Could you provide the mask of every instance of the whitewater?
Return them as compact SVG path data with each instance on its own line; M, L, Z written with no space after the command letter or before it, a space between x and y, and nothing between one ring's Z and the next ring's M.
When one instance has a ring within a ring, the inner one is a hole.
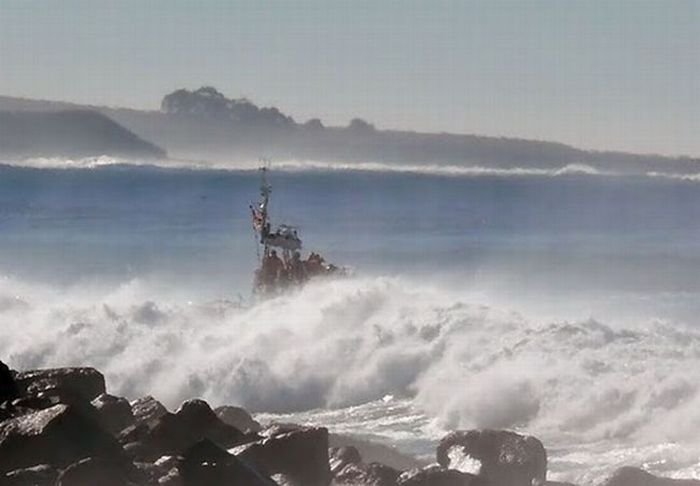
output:
M173 409L186 399L200 396L214 405L237 404L255 412L260 420L311 423L389 445L430 463L436 443L448 430L478 427L506 428L538 436L548 449L550 478L591 485L620 465L643 466L652 472L675 477L700 477L700 375L699 279L695 268L700 259L697 218L700 200L693 181L659 177L621 177L570 169L557 174L469 174L294 168L273 176L273 215L296 220L310 249L320 250L332 260L356 267L353 278L317 282L271 300L253 301L248 293L256 259L246 204L257 197L257 173L249 171L196 170L99 164L89 167L0 167L0 357L14 368L86 365L102 370L113 393L133 398L151 394Z

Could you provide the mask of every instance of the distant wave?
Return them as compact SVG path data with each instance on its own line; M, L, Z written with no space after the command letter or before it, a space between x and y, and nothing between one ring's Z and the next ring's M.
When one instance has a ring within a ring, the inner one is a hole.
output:
M212 169L210 164L187 161L170 160L154 161L150 160L146 163L135 160L101 155L101 156L78 158L54 157L39 157L19 159L0 159L0 164L5 166L31 168L36 169L96 169L108 167L119 166L149 167L183 169Z
M548 176L552 177L577 174L588 175L611 175L584 164L571 164L558 168L547 169L514 167L510 168L498 168L479 166L428 164L394 164L378 162L359 162L355 163L341 162L284 160L275 162L272 167L276 170L292 172L297 171L349 171L403 173L410 173L430 175L457 176L473 177L478 176L497 176L501 177L520 176ZM144 163L133 160L104 156L100 156L75 159L58 157L41 157L16 160L0 160L3 165L41 169L94 169L112 166L129 166L200 170L256 170L261 163L255 161L232 164L184 160L167 160Z
M661 178L692 182L700 182L700 173L690 173L686 174L678 173L649 172L648 172L647 171L646 176L654 178Z
M586 164L570 164L557 168L513 167L507 168L486 167L478 165L406 164L375 162L352 162L300 160L281 160L273 163L272 168L277 171L292 172L318 171L327 172L370 172L429 175L453 177L556 177L577 175L592 176L623 176L623 174L601 170ZM118 166L182 170L208 171L256 171L260 165L259 161L228 163L172 159L146 162L102 155L100 156L74 159L61 157L41 157L21 159L0 159L0 165L38 169L98 169ZM626 175L631 176L668 179L691 182L700 182L700 173L672 173L653 171L643 173Z
M275 163L274 168L284 170L300 170L356 171L411 173L433 175L458 176L499 176L503 177L516 176L558 176L578 174L591 175L607 175L590 166L583 164L570 164L557 169L527 168L516 167L510 168L498 168L479 166L469 166L430 164L420 165L393 164L374 162L346 163L306 161L284 161Z

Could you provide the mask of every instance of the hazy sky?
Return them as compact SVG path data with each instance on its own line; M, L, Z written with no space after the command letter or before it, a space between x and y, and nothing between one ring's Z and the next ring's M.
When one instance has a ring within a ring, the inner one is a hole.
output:
M624 149L632 151L700 155L700 1L592 1L448 1L376 0L320 1L49 0L0 0L0 94L156 109L163 95L177 88L213 85L230 97L246 96L261 105L275 105L299 121L318 116L327 124L346 124L351 117L362 116L379 127L498 135L555 140L582 147Z

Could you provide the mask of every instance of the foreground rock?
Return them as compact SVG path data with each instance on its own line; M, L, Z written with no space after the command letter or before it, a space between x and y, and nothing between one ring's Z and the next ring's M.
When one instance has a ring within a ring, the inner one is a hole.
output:
M454 431L442 439L437 450L437 461L444 468L465 470L460 464L469 464L479 476L498 486L524 486L543 485L546 480L546 469L547 463L546 452L541 442L534 437L521 435L507 431L485 430Z
M86 418L70 406L60 404L41 411L31 413L0 423L0 473L42 464L46 464L61 468L87 457L100 457L119 458L123 454L116 440L96 423Z
M383 464L375 463L364 464L364 463L347 464L342 470L335 474L333 481L333 486L395 486L401 472Z
M362 458L363 462L369 463L375 462L387 465L395 469L404 471L423 467L428 465L428 462L418 460L411 456L402 453L392 447L345 435L331 433L329 436L329 445L332 447L353 447L358 451Z
M169 410L158 401L151 396L145 396L147 397L140 398L130 403L131 408L134 419L137 424L152 422L167 414Z
M329 450L329 466L331 474L335 477L339 473L348 465L353 464L360 464L362 460L360 453L355 447L349 446L345 446L341 447L331 447Z
M185 452L179 466L179 474L185 486L225 486L238 484L249 486L276 486L275 482L259 473L236 457L223 450L207 439L203 439Z
M640 469L631 467L624 467L615 471L612 476L602 483L601 486L700 486L700 480L684 479L674 479L658 477Z
M71 465L60 473L56 486L124 486L129 484L129 479L123 464L105 459L101 458L85 458Z
M245 409L239 407L229 406L223 406L215 409L214 411L219 419L245 433L256 433L262 431L262 426L256 421L252 417Z
M91 403L96 410L99 423L109 432L114 434L133 424L135 420L129 402L124 398L113 396L105 393L94 399Z
M485 479L475 475L450 469L446 469L439 466L429 466L425 468L408 471L400 475L397 482L397 486L500 486L500 483L491 483Z
M48 465L39 465L28 468L20 469L9 472L3 478L0 472L0 483L4 486L25 486L29 485L36 486L54 486L58 473L56 469Z
M331 479L328 450L328 432L326 428L312 427L300 427L295 430L280 429L271 432L270 436L258 441L237 447L230 451L239 458L249 464L262 473L271 477L277 474L283 475L289 483L299 486L327 486Z
M235 428L219 420L207 403L201 400L191 400L186 402L174 413L168 413L146 424L142 423L124 430L120 436L120 440L132 457L144 460L154 460L164 455L179 455L192 446L203 439L207 439L225 449L241 444L247 440L245 434Z
M6 364L0 361L0 403L17 398L19 395L19 390L12 372Z
M90 401L106 392L104 376L93 368L63 368L35 370L18 373L15 378L20 391L24 395L34 395L51 390L69 396L77 396L86 401Z

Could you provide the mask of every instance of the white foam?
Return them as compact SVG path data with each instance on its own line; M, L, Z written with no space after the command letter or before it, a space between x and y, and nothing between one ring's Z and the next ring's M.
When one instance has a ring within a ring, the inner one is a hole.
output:
M624 328L591 320L576 322L551 322L520 316L508 310L466 302L459 292L400 279L378 278L350 279L308 286L299 292L244 308L197 305L164 294L136 279L113 288L79 286L64 291L5 278L0 280L0 357L16 368L79 365L92 365L105 372L111 392L131 398L152 394L173 409L184 399L200 396L215 404L239 404L256 411L287 412L316 409L329 410L325 420L352 423L369 433L400 440L415 440L417 434L439 434L451 428L490 427L521 429L538 437L554 452L553 468L557 474L581 474L595 463L609 468L622 462L659 458L659 444L681 444L685 457L671 450L675 462L671 472L697 470L700 423L700 332L669 323L647 322ZM614 457L610 451L619 451L624 457Z

